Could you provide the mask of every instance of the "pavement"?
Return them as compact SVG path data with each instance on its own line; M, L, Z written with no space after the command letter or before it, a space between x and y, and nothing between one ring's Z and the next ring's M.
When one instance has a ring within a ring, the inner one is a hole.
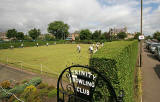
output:
M4 80L14 80L19 81L30 78L34 77L34 75L28 74L22 71L13 69L1 64L0 65L0 82L2 82Z
M143 88L143 92L142 101L145 102L160 102L160 61L158 61L154 55L150 53L149 53L147 49L143 49L142 62L142 74L143 82L142 86L143 84L142 90Z
M16 82L21 81L27 79L31 79L35 77L41 77L43 81L44 82L49 84L47 85L52 85L56 87L57 85L57 78L51 77L44 75L39 74L37 73L33 73L25 70L21 70L21 69L5 65L5 64L0 63L0 82L1 82L5 80L15 80Z

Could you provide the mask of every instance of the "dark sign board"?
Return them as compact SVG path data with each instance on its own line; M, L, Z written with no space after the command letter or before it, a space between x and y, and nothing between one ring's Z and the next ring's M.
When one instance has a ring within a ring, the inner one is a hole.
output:
M77 65L73 65L63 70L58 79L57 86L57 102L93 102L97 101L102 100L105 102L109 102L106 100L110 100L111 98L112 102L119 102L116 94L109 80L101 75L98 71L93 68L87 66ZM103 84L101 84L102 81ZM107 87L107 92L106 90ZM104 89L105 87L105 91ZM102 80L99 80L100 79ZM100 83L100 86L99 84Z

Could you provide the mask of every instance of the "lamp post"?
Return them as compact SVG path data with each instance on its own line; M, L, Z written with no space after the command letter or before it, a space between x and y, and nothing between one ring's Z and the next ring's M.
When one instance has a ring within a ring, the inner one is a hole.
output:
M143 0L141 0L141 35L143 35L143 29L142 31L143 23ZM142 40L140 40L140 67L142 67Z

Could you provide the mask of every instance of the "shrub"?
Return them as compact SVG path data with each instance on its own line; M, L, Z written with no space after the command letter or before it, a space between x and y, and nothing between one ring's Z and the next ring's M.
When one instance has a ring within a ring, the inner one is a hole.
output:
M31 85L29 86L27 86L24 90L23 95L25 98L31 95L31 94L36 92L37 90L35 86Z
M113 42L105 43L103 48L102 48L94 54L90 60L90 66L91 66L97 69L103 75L109 79L113 86L116 92L116 93L118 97L119 91L123 89L125 92L124 102L134 102L134 87L133 89L134 83L134 69L136 64L138 49L138 42L136 41L117 41Z
M22 81L22 84L27 83L29 81L25 79L25 80Z
M47 96L47 95L49 91L48 89L42 89L38 91L39 96L43 97L41 96Z
M12 95L8 100L8 102L13 102L15 99L14 95L13 97Z
M37 90L35 86L31 85L27 87L26 87L22 95L22 96L25 100L25 102L41 102L41 100L39 96L39 92Z
M29 82L15 87L13 89L7 90L9 93L15 93L13 94L18 93L22 93L26 87L32 85L37 86L40 82L41 84L42 79L38 77L31 79ZM12 96L10 95L12 94L8 94L4 92L2 92L0 96L0 98L4 98Z
M0 87L1 86L6 89L9 89L11 85L10 81L6 80L7 81L2 81L4 82L0 83Z
M57 90L55 89L53 90L52 90L48 93L48 97L51 98L55 96L56 96L57 92Z
M56 88L53 86L48 86L48 90L52 90Z
M37 87L38 89L42 89L47 87L48 85L49 84L40 83Z
M15 82L15 86L19 86L20 84L20 82Z

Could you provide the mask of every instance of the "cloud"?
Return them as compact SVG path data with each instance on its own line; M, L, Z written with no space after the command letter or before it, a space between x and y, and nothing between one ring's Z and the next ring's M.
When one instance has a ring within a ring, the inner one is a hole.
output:
M70 32L74 32L73 31L87 28L92 30L93 31L97 29L101 29L104 31L108 31L109 28L115 26L120 27L124 26L124 25L128 27L129 32L133 32L140 31L139 28L140 24L140 9L139 5L140 3L136 0L1 0L0 7L0 14L1 12L0 20L0 31L6 31L6 30L11 28L15 28L19 31L28 32L28 30L35 27L41 29L42 33L46 33L47 31L48 24L56 20L61 20L70 25ZM152 12L152 7L148 7L144 9L145 19L144 17L147 26L144 26L148 29L144 31L146 32L144 33L152 32L159 29L159 25L157 24L157 20L159 20L158 16L155 16L160 11L157 9ZM150 17L154 15L154 20L150 21L148 21ZM150 23L155 23L158 25L156 26L150 25Z
M153 33L154 32L159 30L160 32L160 21L159 23L160 19L160 6L150 14L147 14L144 18L144 31L147 32Z
M144 3L145 4L158 3L160 3L160 0L145 0Z

